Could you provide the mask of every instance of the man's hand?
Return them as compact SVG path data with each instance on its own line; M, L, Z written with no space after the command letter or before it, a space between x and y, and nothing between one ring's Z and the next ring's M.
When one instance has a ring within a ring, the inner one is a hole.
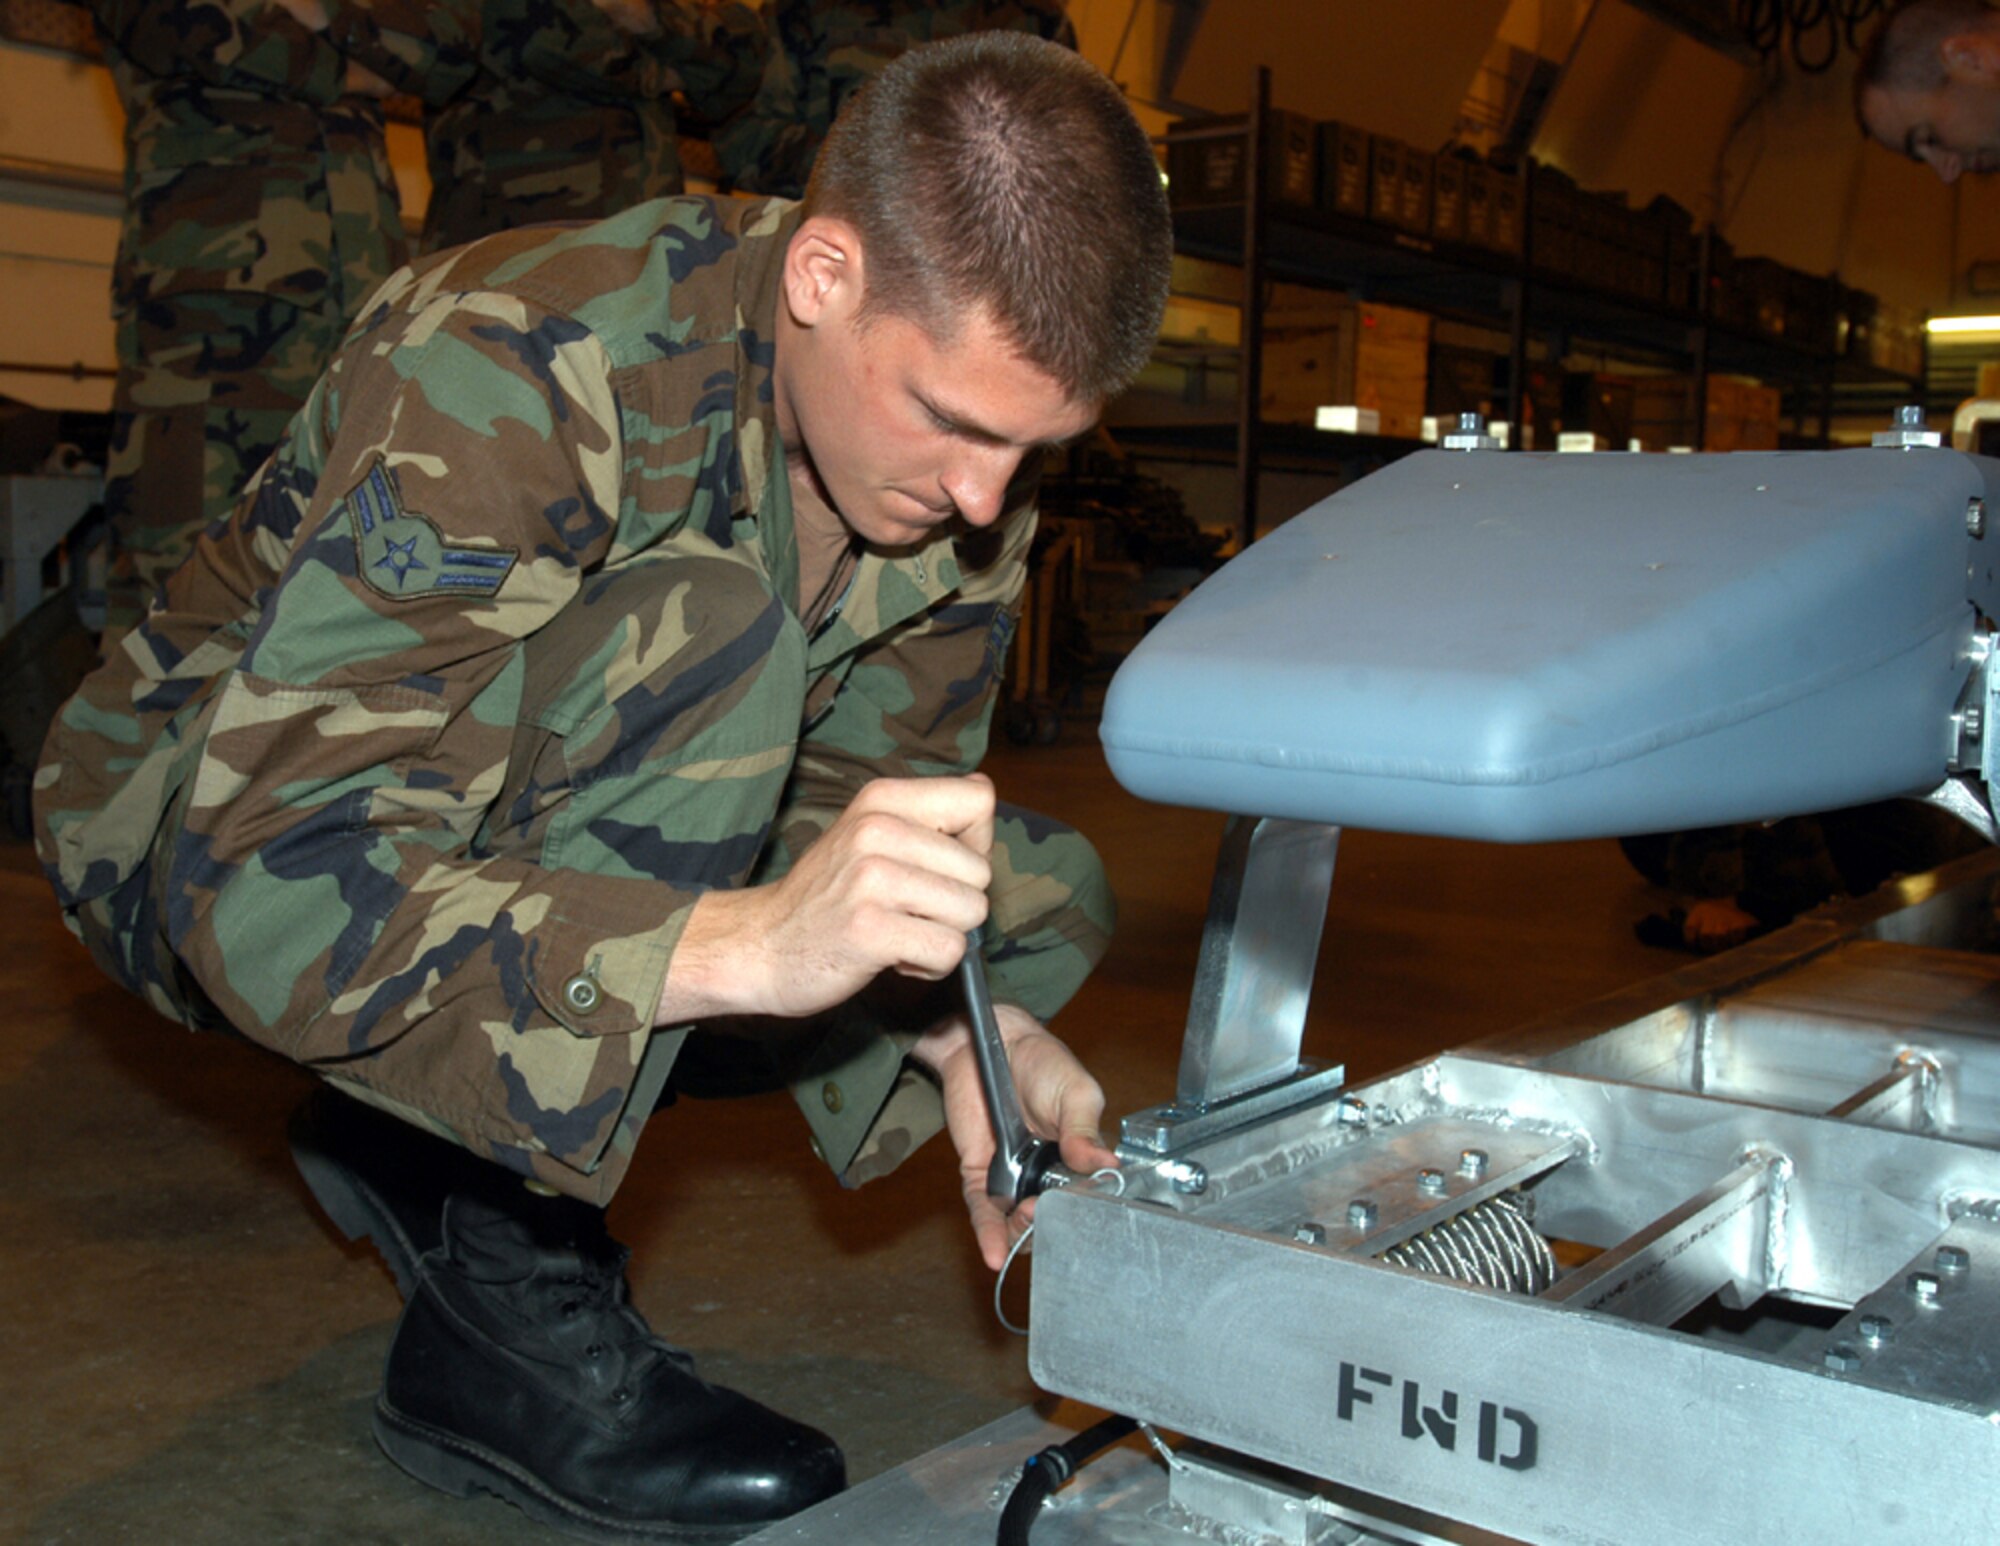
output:
M934 982L953 971L964 952L966 932L986 919L995 801L992 781L977 774L954 778L882 779L871 782L782 879L768 886L709 892L692 907L662 994L656 1023L667 1024L734 1014L801 1017L833 1007L852 997L884 970Z
M1010 1005L997 1005L996 1010L1026 1124L1037 1137L1057 1139L1063 1164L1085 1174L1118 1164L1099 1131L1104 1104L1103 1091L1068 1048L1025 1011ZM1035 1198L1014 1207L987 1194L987 1175L996 1147L966 1018L957 1015L923 1036L911 1054L934 1069L941 1079L948 1130L959 1155L964 1198L981 1254L990 1269L999 1270L1014 1239L1024 1232L1033 1215Z

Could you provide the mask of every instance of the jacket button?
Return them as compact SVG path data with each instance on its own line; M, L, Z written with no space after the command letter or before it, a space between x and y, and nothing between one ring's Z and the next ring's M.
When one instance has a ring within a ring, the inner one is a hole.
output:
M837 1083L829 1081L822 1086L822 1100L827 1110L831 1113L837 1114L842 1110L844 1103L843 1093Z
M578 974L567 981L562 990L565 1003L577 1015L588 1015L596 1009L601 1001L602 993L598 983L587 974Z

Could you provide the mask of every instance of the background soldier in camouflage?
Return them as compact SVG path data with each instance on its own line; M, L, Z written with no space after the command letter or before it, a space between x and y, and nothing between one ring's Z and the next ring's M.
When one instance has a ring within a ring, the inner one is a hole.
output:
M916 4L906 0L768 0L765 17L775 37L754 102L715 134L714 145L723 177L738 191L797 198L806 186L814 159L843 104L896 57L915 44L982 30L1021 30L1075 48L1075 33L1065 14L1064 0L945 0L936 4Z
M594 1207L616 1188L690 1028L728 1029L777 1047L826 1160L851 1183L888 1168L941 1124L952 1132L981 1254L995 1267L1025 1219L984 1195L993 1144L953 973L977 925L1026 1116L1079 1169L1114 1162L1097 1133L1102 1092L1045 1026L1104 950L1111 904L1095 851L1062 824L1000 806L978 765L1033 536L1040 453L1083 432L1148 357L1164 304L1171 235L1153 151L1114 86L1072 53L1017 34L986 34L911 52L855 100L828 144L807 202L662 199L593 225L508 232L421 262L379 293L236 511L170 579L165 600L64 710L37 777L38 846L67 915L105 969L172 1015L241 1032L364 1098L326 1108L294 1137L302 1171L339 1226L378 1243L409 1293L375 1414L377 1441L411 1473L454 1492L491 1491L568 1530L604 1538L753 1525L837 1489L843 1465L831 1440L696 1377L624 1301L622 1260Z
M187 552L198 529L226 514L318 377L361 301L404 260L405 248L378 97L390 90L451 92L469 76L473 55L448 15L399 0L367 5L315 0L213 0L159 5L103 0L92 7L126 117L125 215L112 291L120 366L106 499L114 540L106 648L137 620L159 582Z
M428 253L522 225L604 217L637 203L685 189L672 93L680 92L696 116L716 121L738 110L756 89L768 44L763 21L752 7L734 0L698 4L651 0L512 0L458 6L480 33L479 69L462 91L426 112L425 133L433 189L421 246Z

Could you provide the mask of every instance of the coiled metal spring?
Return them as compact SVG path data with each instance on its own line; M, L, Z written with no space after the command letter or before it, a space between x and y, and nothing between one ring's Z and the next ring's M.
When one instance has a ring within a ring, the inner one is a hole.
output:
M1517 1192L1493 1197L1383 1252L1381 1259L1395 1265L1500 1290L1531 1295L1541 1293L1555 1281L1558 1269L1550 1243L1533 1228L1530 1204Z

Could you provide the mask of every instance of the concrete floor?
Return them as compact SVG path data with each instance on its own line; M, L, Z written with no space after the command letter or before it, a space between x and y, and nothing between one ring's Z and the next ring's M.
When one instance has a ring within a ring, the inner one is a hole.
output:
M24 844L0 844L0 901L14 946L0 958L0 1000L10 1011L0 1054L0 1245L0 1540L32 1542L511 1542L550 1538L502 1503L453 1501L406 1478L376 1453L367 1418L399 1303L385 1270L325 1228L292 1169L281 1134L307 1076L246 1046L165 1024L99 976L61 924ZM634 1250L633 1293L659 1329L695 1352L705 1373L826 1428L845 1443L853 1480L873 1475L1036 1398L1021 1343L997 1326L942 1140L863 1193L843 1193L812 1157L790 1101L778 1096L725 1103L683 1102L651 1129L611 1220ZM1663 904L1606 842L1509 849L1355 832L1344 837L1306 1051L1366 1076L1671 969L1685 960L1637 945L1631 924ZM1072 722L1055 747L997 748L989 765L1006 797L1069 819L1098 841L1124 905L1119 936L1105 965L1057 1025L1105 1083L1113 1116L1170 1095L1220 817L1139 804L1110 782L1089 725ZM1025 1284L1009 1284L1012 1313L1025 1314Z

